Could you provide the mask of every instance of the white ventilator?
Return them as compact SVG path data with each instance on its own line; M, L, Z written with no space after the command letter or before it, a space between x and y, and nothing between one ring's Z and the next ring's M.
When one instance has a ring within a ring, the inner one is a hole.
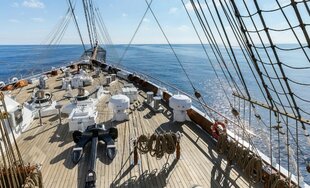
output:
M118 94L120 95L116 95L112 96L109 102L109 107L113 109L113 121L120 121L129 120L128 115L126 111L126 109L128 109L130 104L130 100L126 95Z
M169 101L169 105L173 110L173 117L174 121L181 122L183 122L187 120L187 115L186 110L190 109L191 107L192 102L190 98L184 95L177 94L172 96Z

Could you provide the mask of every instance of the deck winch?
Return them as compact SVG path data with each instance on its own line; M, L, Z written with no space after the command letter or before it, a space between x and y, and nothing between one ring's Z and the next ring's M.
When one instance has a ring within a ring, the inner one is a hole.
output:
M138 100L138 91L136 87L132 84L124 84L124 87L122 89L122 93L127 96L130 100L130 103L132 103L137 100Z
M86 143L91 142L91 150L89 163L88 167L88 171L86 176L85 187L95 187L96 179L96 171L95 173L96 165L97 151L98 141L102 141L105 142L106 146L106 153L109 159L113 160L115 156L117 151L115 145L115 139L117 139L118 135L118 131L117 129L113 127L109 129L105 129L104 125L102 124L93 124L95 125L88 126L86 130L83 132L77 130L73 132L73 139L76 144L72 152L72 159L73 163L77 164L79 162L83 155L84 150L82 149L88 144Z
M78 101L78 102L71 112L68 119L69 119L69 131L73 131L78 130L83 131L89 126L96 123L96 120L98 113L94 108L94 104L93 100L81 100L82 101Z
M183 122L187 120L187 115L186 110L190 109L191 107L192 102L190 98L184 95L178 94L172 96L169 101L169 105L173 110L173 117L174 121L181 122Z
M87 86L92 85L93 81L92 77L90 76L88 76L87 72L85 70L81 70L80 69L79 74L74 75L72 79L71 80L71 84L72 88L76 88L83 87Z
M52 98L52 94L49 92L47 92L42 89L38 89L36 88L33 92L31 99L31 100L25 103L25 106L29 108L33 113L35 118L44 117L45 117L57 114L57 111L55 107L56 105L56 101L53 101Z
M65 74L65 78L67 78L71 77L71 73L69 68L66 68L64 71Z
M116 121L121 121L128 120L128 115L126 111L126 109L128 109L130 105L130 99L125 95L120 94L112 96L109 102L109 107L113 109L113 120Z
M65 77L67 78L62 78L62 88L61 89L65 90L69 90L69 89L71 86L71 81L69 77Z
M47 87L46 83L47 77L46 75L42 75L39 79L39 88L42 89L46 89Z

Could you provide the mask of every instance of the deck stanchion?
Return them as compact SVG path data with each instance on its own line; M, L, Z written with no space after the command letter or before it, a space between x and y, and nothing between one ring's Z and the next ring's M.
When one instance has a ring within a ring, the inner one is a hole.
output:
M42 126L42 122L41 109L41 100L39 100L39 111L38 109L39 118L40 126Z
M177 141L176 146L176 159L179 160L180 158L180 153L181 155L180 151L181 152L180 150L180 146L179 141Z
M137 149L137 145L136 141L132 142L134 143L134 165L137 165L138 163L139 158Z
M54 107L57 109L58 109L59 125L62 125L61 115L61 111L62 105L61 104L58 104Z

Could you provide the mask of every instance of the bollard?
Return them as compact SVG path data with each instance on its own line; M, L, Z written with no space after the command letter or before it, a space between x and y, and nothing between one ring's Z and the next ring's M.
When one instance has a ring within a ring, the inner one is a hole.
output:
M62 125L61 115L61 111L62 105L60 104L56 104L55 108L58 109L59 125Z

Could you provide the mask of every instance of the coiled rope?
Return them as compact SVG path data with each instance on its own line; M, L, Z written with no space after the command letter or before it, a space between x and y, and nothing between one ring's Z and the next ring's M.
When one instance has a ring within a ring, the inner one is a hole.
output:
M147 136L143 135L142 135L138 138L137 142L137 146L139 150L142 154L145 154L149 151L148 146L148 140L149 140Z
M221 134L220 133L217 143L216 148L218 152L218 153L222 154L228 150L229 144L228 146L229 142L228 144L227 134L225 133Z
M243 169L245 173L249 178L252 183L257 183L262 181L263 173L263 163L262 159L247 148L237 142L233 140L228 140L227 133L220 133L218 141L216 147L218 153L227 155L227 159L231 164L234 160L242 170ZM292 184L289 179L281 179L281 176L278 174L271 174L269 178L266 182L266 187L275 188L294 188L298 186Z
M262 179L262 159L260 157L256 156L252 157L245 168L245 172L249 177L252 181L254 183L260 182Z
M299 186L296 185L292 185L289 179L281 179L281 176L279 174L275 173L276 174L271 174L268 181L267 182L267 186L271 188L294 188Z
M38 168L33 171L31 172L30 173L26 178L23 185L22 184L22 188L43 188L43 180L41 171Z
M168 133L158 134L154 133L149 137L145 135L142 135L138 137L136 145L141 154L145 154L149 152L152 157L156 157L157 159L161 159L164 155L165 153L169 154L173 154L176 150L176 146L179 141L178 133Z
M219 153L223 153L227 154L227 159L230 163L234 161L237 163L240 168L244 170L246 175L248 175L250 180L254 183L260 182L262 178L262 167L263 163L261 158L255 155L247 148L239 144L238 142L234 141L229 141L227 137L227 134L223 133L219 135L219 137L216 148Z

